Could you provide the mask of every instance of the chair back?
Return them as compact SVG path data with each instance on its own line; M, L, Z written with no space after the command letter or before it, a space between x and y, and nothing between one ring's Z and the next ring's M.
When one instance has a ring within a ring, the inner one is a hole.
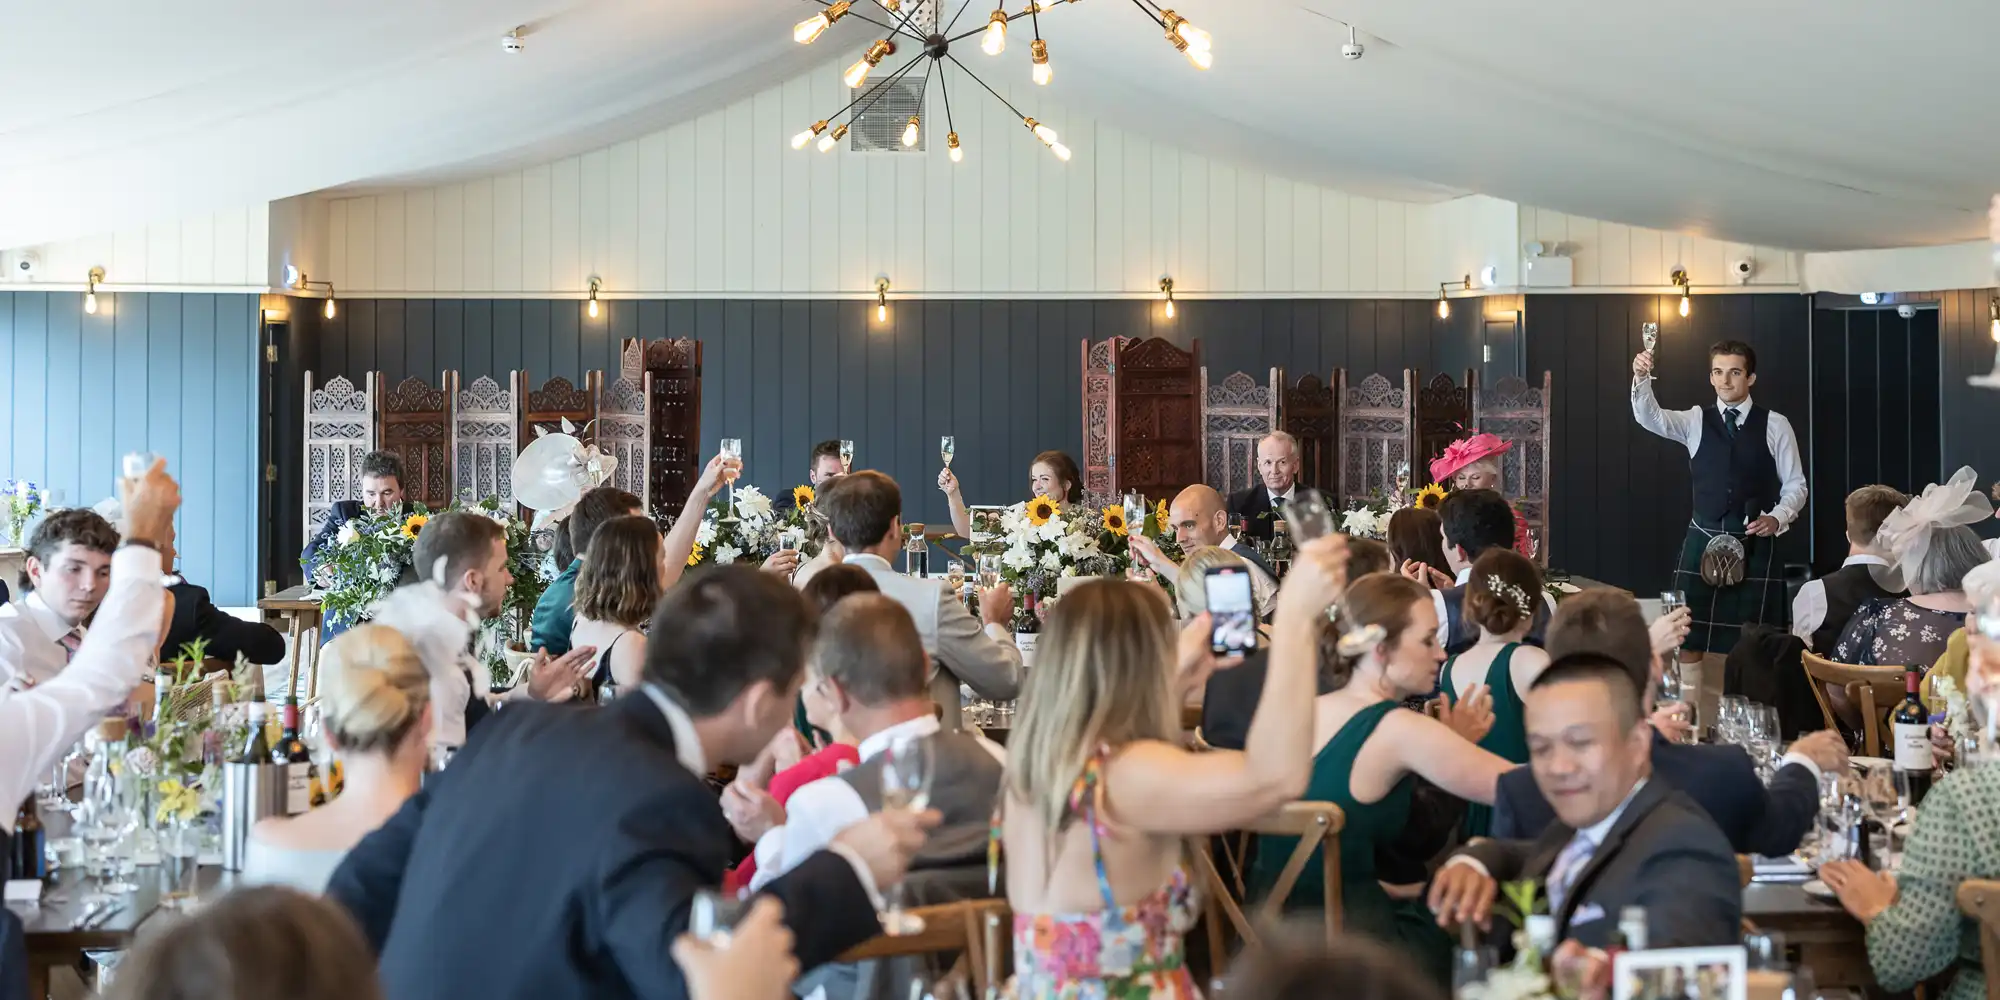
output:
M1750 855L1740 854L1736 856L1738 868L1740 886L1746 888L1753 882L1755 869L1753 859Z
M1980 929L1980 949L1988 1000L2000 1000L2000 881L1968 879L1960 883L1956 895L1959 908L1964 915L1977 921Z
M950 977L964 976L970 986L970 996L985 996L988 985L1005 981L1009 968L1007 949L1011 939L1011 911L1005 899L977 899L916 908L906 911L924 920L922 933L899 935L878 935L849 949L836 960L843 963L944 954L954 956Z
M1838 724L1822 685L1832 684L1842 687L1850 700L1860 711L1863 719L1864 753L1869 756L1882 756L1882 733L1886 716L1903 697L1905 668L1898 666L1865 666L1840 663L1826 659L1809 650L1803 653L1802 662L1829 728L1838 730Z
M1323 914L1328 944L1337 941L1341 925L1341 888L1339 835L1344 826L1344 812L1331 802L1299 802L1287 803L1272 813L1246 826L1241 832L1220 837L1234 853L1226 859L1231 869L1227 876L1217 867L1212 848L1193 851L1197 871L1206 887L1205 904L1211 955L1226 955L1225 925L1253 948L1261 943L1260 929L1279 921L1283 906L1315 852L1321 855L1323 874ZM1263 838L1290 837L1298 839L1267 897L1248 915L1242 866L1243 850L1251 834Z

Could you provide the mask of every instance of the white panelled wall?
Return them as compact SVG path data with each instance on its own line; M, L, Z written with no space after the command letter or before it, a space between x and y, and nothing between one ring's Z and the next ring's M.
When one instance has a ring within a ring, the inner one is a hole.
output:
M115 291L130 288L169 290L176 288L260 290L271 284L266 267L270 241L268 206L260 205L222 210L105 235L0 252L7 269L0 291L83 287L93 266L105 268L105 287ZM33 281L21 281L13 265L25 251L34 253L39 264Z
M1519 230L1522 243L1538 241L1553 249L1560 243L1563 253L1573 259L1574 288L1659 288L1668 284L1674 268L1685 267L1696 294L1745 284L1760 291L1776 291L1800 285L1801 255L1791 250L1720 241L1703 237L1607 222L1524 205L1519 207ZM1735 260L1751 258L1756 266L1747 283L1738 283L1731 270Z

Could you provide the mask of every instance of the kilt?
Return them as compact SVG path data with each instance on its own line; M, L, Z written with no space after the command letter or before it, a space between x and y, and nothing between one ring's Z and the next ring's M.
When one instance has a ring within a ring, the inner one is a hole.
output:
M1685 592L1693 626L1682 648L1727 654L1735 646L1741 626L1754 623L1785 627L1789 616L1785 584L1779 572L1775 538L1744 535L1744 519L1733 517L1722 523L1694 521L1688 526L1671 588ZM1712 587L1701 578L1701 559L1713 533L1725 532L1738 538L1744 544L1745 560L1743 580L1735 586Z

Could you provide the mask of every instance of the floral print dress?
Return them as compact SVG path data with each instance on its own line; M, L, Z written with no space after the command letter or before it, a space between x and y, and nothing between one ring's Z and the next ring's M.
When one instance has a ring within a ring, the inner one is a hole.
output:
M1914 666L1926 673L1946 650L1950 635L1964 626L1964 613L1925 609L1905 598L1872 600L1862 605L1836 645L1833 660L1843 663L1876 666Z
M1094 868L1104 909L1084 914L1014 914L1015 996L1018 1000L1197 1000L1201 996L1186 965L1184 936L1199 916L1198 902L1186 867L1177 867L1168 883L1135 904L1120 907L1113 896L1101 847L1104 832L1102 771L1111 748L1099 747L1068 797L1071 816L1080 816L1089 824ZM996 810L990 841L989 864L997 871L1001 817Z

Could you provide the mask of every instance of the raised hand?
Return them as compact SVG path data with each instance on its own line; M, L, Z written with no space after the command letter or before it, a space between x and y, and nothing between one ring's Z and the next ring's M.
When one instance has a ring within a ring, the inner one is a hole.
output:
M1435 915L1438 926L1447 928L1469 922L1483 928L1489 927L1492 906L1498 894L1498 883L1480 867L1469 863L1447 863L1433 879L1428 898L1428 905Z
M949 468L941 469L937 482L938 489L949 497L955 497L960 496L961 492L959 483L954 474Z
M1635 356L1632 367L1633 375L1640 378L1650 377L1654 370L1654 358L1651 350L1641 352Z
M729 480L732 465L740 469L740 461L727 460L719 454L711 458L703 470L691 494L705 499L712 498Z
M781 549L766 559L760 568L764 571L788 580L798 570L801 560L799 551L795 549Z
M134 484L124 502L127 527L126 537L151 543L160 547L164 557L168 537L172 530L172 520L182 500L178 485L166 472L165 459L156 459L151 468ZM171 571L171 564L164 569Z
M1449 699L1439 699L1437 705L1437 717L1448 726L1469 742L1476 743L1490 731L1494 723L1491 691L1486 684L1477 684L1453 705Z
M1649 629L1653 652L1663 657L1672 655L1681 648L1691 628L1691 611L1685 607L1678 607L1654 620Z
M868 868L878 889L884 889L902 882L914 854L925 842L928 832L941 822L941 812L929 810L920 813L905 809L891 809L873 814L863 821L848 828L834 838L832 843L848 847Z

